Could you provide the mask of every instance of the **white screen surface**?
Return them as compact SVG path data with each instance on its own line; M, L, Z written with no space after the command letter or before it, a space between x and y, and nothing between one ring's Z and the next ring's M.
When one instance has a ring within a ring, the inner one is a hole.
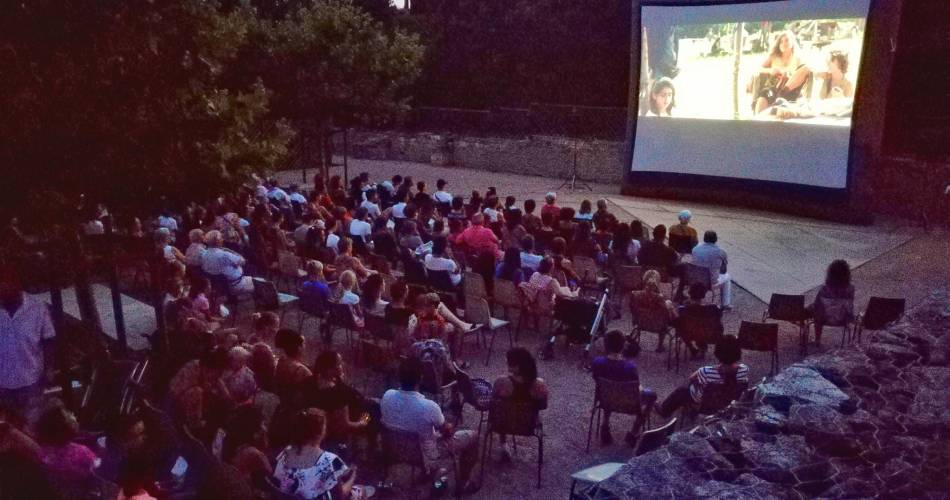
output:
M869 0L787 0L783 1L705 6L642 6L640 97L632 164L632 171L689 174L778 182L832 188L846 188L851 115Z

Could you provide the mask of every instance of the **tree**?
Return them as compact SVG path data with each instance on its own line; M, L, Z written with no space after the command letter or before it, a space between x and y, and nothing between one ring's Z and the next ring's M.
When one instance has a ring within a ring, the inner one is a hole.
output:
M195 0L130 2L109 0L92 3L76 0L36 0L10 7L0 22L0 30L7 34L0 56L0 64L5 68L2 86L4 116L0 119L0 132L5 138L0 149L5 180L0 195L20 209L27 200L42 200L54 191L69 206L82 195L120 207L147 208L161 197L198 200L243 181L251 171L275 167L285 160L293 133L286 122L268 117L271 94L258 79L240 87L231 85L221 77L248 39L254 12L242 7L223 14L214 2ZM36 209L50 208L54 219L62 208L44 202L27 215L44 215Z

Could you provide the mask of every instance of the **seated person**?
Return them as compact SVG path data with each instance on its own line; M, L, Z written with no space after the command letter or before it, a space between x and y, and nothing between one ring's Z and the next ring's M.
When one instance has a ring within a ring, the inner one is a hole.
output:
M105 445L102 450L102 463L95 473L104 479L115 482L118 478L123 463L133 456L145 450L148 438L146 424L141 415L134 414L120 415L113 424L105 440Z
M658 271L652 269L645 272L643 276L643 290L636 290L631 292L630 307L633 318L637 318L640 310L665 310L669 316L671 321L675 318L676 312L673 303L664 296L660 290L660 275ZM655 352L664 352L664 344L665 334L660 334Z
M477 489L477 485L472 482L471 473L478 457L477 434L470 430L456 430L446 420L438 404L425 398L419 391L423 375L423 365L418 359L410 358L403 361L399 369L400 388L386 391L382 398L380 405L382 423L386 428L415 433L420 437L426 471L432 474L442 461L459 459L459 483L463 492L472 493Z
M510 247L505 253L503 261L498 263L495 270L495 278L512 281L516 286L525 280L523 271L521 253L519 249L515 247Z
M301 301L313 301L314 303L325 304L330 300L331 291L324 274L324 267L323 263L317 260L308 260L305 266L305 271L308 273L300 288Z
M656 406L655 411L661 416L668 419L677 409L699 404L702 400L703 392L706 387L712 384L725 384L730 385L747 384L749 380L749 369L747 365L739 362L741 358L741 349L738 339L733 336L724 336L715 347L714 353L720 364L713 366L703 366L691 375L686 384L676 389L660 404Z
M345 372L342 357L338 352L328 350L319 354L314 364L313 377L307 381L304 391L304 406L323 410L327 417L327 438L338 443L347 442L350 436L363 434L370 426L372 420L369 412L372 408L360 393L345 382ZM378 413L375 422L378 427Z
M363 265L361 259L353 255L353 241L348 237L344 237L339 241L338 246L339 252L334 264L335 269L339 272L349 270L355 273L359 279L364 279L374 272Z
M458 353L463 334L478 330L482 325L464 322L460 319L445 306L437 294L432 293L417 295L415 312L409 319L407 326L408 337L417 341L430 339L447 340L454 359Z
M407 327L410 319L414 311L406 305L406 301L408 294L408 284L403 280L399 280L392 284L390 288L390 296L391 300L386 306L384 312L385 317L388 323L396 326Z
M577 296L578 292L562 285L551 275L554 265L554 260L549 257L542 260L537 271L533 274L529 280L519 285L528 301L536 308L538 313L548 315L553 314L556 297L572 298Z
M713 288L721 288L722 306L725 310L731 309L732 289L731 278L727 271L728 261L726 252L717 245L718 237L716 231L705 231L703 243L694 248L692 254L693 264L707 268L710 273L710 278Z
M173 414L177 420L197 432L202 430L212 432L219 426L214 422L209 422L217 417L222 408L230 404L230 396L221 377L228 366L228 352L222 348L214 348L203 354L201 358L185 363L170 381L168 391L173 407Z
M798 49L797 39L792 31L786 30L778 34L766 59L763 63L760 75L768 79L763 85L753 104L754 113L758 114L781 98L787 101L796 101L800 98L807 79L811 72L799 57L797 53Z
M432 242L432 252L424 257L424 266L427 271L447 272L453 286L457 286L461 281L462 277L460 268L456 262L447 256L447 239L443 237L436 237Z
M362 287L362 293L360 301L361 308L364 313L379 316L384 315L385 307L389 304L381 298L384 284L382 276L378 273L374 273L367 278Z
M274 391L280 398L283 403L298 403L304 381L311 377L312 373L305 363L304 357L305 349L305 337L297 331L285 328L278 331L275 338L275 346L279 351L274 378Z
M839 98L852 98L854 94L854 85L846 76L849 65L849 59L846 53L839 51L832 51L827 62L828 71L816 73L816 77L822 81L819 93L820 99Z
M571 261L566 256L567 248L567 244L565 239L561 237L555 237L551 242L549 250L550 257L554 264L552 271L552 276L555 277L562 286L575 286L580 281Z
M202 271L211 276L218 276L226 279L232 293L251 293L254 288L252 277L244 274L243 267L245 263L245 259L234 251L223 247L224 242L222 234L218 231L209 231L206 236L208 248L201 258L201 265Z
M543 257L540 255L534 253L535 245L535 238L530 234L521 239L521 267L533 271L537 271L539 265Z
M509 350L506 355L508 374L496 379L493 385L493 398L497 400L529 402L535 411L535 421L539 420L540 416L538 412L547 408L549 392L544 380L538 377L537 365L535 359L527 349L520 347L516 347ZM506 461L511 459L513 448L508 447L505 434L500 436L502 443L502 460Z
M640 249L637 253L637 260L639 265L645 267L654 267L663 269L672 275L675 273L674 269L679 259L678 254L665 243L667 232L667 228L661 224L654 227L652 232L653 240L641 243ZM636 235L634 231L634 239Z
M100 465L101 461L91 449L84 445L74 442L79 433L79 424L74 414L62 406L55 406L42 414L36 424L37 443L41 446L40 457L42 464L49 474L69 484L77 484L93 478L94 469Z
M637 366L633 359L638 354L639 349L635 343L631 343L626 353L625 350L626 341L620 330L612 330L606 334L604 343L606 352L604 356L599 356L592 361L591 372L594 379L604 379L617 382L639 382ZM625 436L625 440L629 445L635 446L638 434L656 399L656 394L650 389L640 386L641 398L641 407L648 409L637 417L630 432ZM613 440L610 432L610 412L604 410L601 428L601 443L605 445L611 444Z
M854 308L853 304L855 291L851 281L851 272L848 263L843 260L834 260L827 269L825 282L819 290L813 303L805 309L813 319L815 328L815 343L820 346L824 324L842 325L854 320Z
M282 492L297 498L310 499L338 498L359 500L371 497L376 492L374 487L355 485L356 469L347 466L340 457L330 452L323 450L321 446L326 432L326 416L324 412L314 407L295 413L291 427L291 444L282 450L277 458L273 476Z
M224 435L220 457L224 462L234 466L240 475L250 484L257 484L265 478L273 475L273 469L267 455L269 448L263 414L256 406L246 404L235 408L224 428Z
M712 333L713 338L686 338L681 330L680 335L684 340L685 344L692 354L694 359L703 359L708 348L708 343L721 337L723 333L722 316L722 311L717 305L703 303L708 291L703 283L694 283L689 286L688 298L678 310L676 322L681 325L692 319L702 320L707 318L717 325L716 331Z
M691 212L688 210L684 210L679 213L678 217L679 223L669 228L669 235L671 247L679 253L690 253L693 247L698 244L698 235L696 230L689 225L691 220ZM674 244L674 240L679 240L678 244Z

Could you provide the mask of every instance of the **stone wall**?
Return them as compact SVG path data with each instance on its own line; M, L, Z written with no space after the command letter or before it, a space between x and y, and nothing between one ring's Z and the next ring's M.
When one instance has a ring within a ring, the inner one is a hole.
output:
M565 178L570 176L575 148L578 174L585 180L606 183L618 183L621 179L621 166L623 154L623 144L617 141L576 139L563 137L534 135L521 138L460 136L422 132L414 133L391 131L363 131L350 131L349 142L349 153L356 158L384 160L409 161L501 172L507 172L555 178Z
M701 422L693 432L674 433L669 445L630 460L616 475L585 492L589 498L812 498L946 498L950 491L950 304L950 289L939 290L900 322L885 331L872 333L861 348L841 349L808 358L785 369L772 380L759 386L752 401L736 403L717 417Z

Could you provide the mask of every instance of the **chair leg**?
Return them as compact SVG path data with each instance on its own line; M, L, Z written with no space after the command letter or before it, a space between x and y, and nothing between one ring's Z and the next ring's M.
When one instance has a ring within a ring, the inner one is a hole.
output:
M595 406L591 412L587 440L586 451L589 452L590 450L590 446L593 432L595 415L597 414L597 407Z
M488 345L487 353L485 361L485 366L488 366L492 353L496 335L497 335L497 331L493 330L492 332L491 339Z
M539 445L538 458L538 469L537 488L541 489L541 479L543 460L543 435L539 435L538 438Z

